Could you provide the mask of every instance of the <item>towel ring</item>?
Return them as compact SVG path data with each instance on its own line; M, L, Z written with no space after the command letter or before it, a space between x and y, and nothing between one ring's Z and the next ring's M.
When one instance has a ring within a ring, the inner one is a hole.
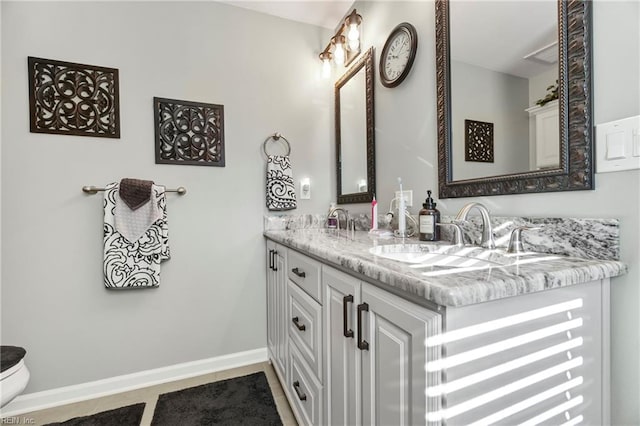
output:
M280 139L284 140L284 144L285 143L287 148L287 152L285 155L289 156L291 149L290 145L287 139L279 133L273 133L275 134L271 135L264 141L263 146L263 150L266 156L268 156L266 148L267 142L268 142L272 139L275 141L279 141Z

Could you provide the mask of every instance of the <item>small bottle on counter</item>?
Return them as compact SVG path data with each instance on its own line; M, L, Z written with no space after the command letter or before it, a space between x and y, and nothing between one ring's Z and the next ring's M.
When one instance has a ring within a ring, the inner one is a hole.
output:
M419 240L424 241L440 241L440 229L436 224L440 222L440 213L436 208L436 204L431 196L432 191L428 190L428 197L423 204L423 208L419 212Z
M330 207L329 212L327 218L327 228L332 229L336 229L338 224L338 217L337 212L335 212L336 207L336 203L332 202L331 204L330 202Z

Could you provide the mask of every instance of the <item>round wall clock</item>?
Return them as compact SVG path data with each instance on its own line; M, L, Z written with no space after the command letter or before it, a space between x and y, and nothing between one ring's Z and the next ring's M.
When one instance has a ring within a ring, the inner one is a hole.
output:
M386 87L394 87L400 84L407 76L411 68L415 58L417 47L417 33L414 26L405 22L396 26L392 31L384 45L381 56L379 70L382 84Z

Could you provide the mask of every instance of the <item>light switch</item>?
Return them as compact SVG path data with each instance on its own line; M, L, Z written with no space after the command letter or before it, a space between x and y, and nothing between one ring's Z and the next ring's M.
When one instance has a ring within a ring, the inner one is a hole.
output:
M309 199L311 198L310 185L310 179L308 178L302 178L300 182L300 199Z
M634 128L632 132L632 155L635 157L640 157L640 128Z
M609 160L622 159L626 157L625 152L625 132L621 130L606 134L606 144L607 148L606 159Z

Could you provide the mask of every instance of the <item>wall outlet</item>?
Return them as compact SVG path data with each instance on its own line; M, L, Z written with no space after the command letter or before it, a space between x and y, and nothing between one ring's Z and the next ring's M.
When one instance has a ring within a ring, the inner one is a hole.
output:
M413 203L413 191L411 190L402 190L405 202L405 206L408 207L412 207ZM400 191L395 191L395 197L398 198L400 197Z

